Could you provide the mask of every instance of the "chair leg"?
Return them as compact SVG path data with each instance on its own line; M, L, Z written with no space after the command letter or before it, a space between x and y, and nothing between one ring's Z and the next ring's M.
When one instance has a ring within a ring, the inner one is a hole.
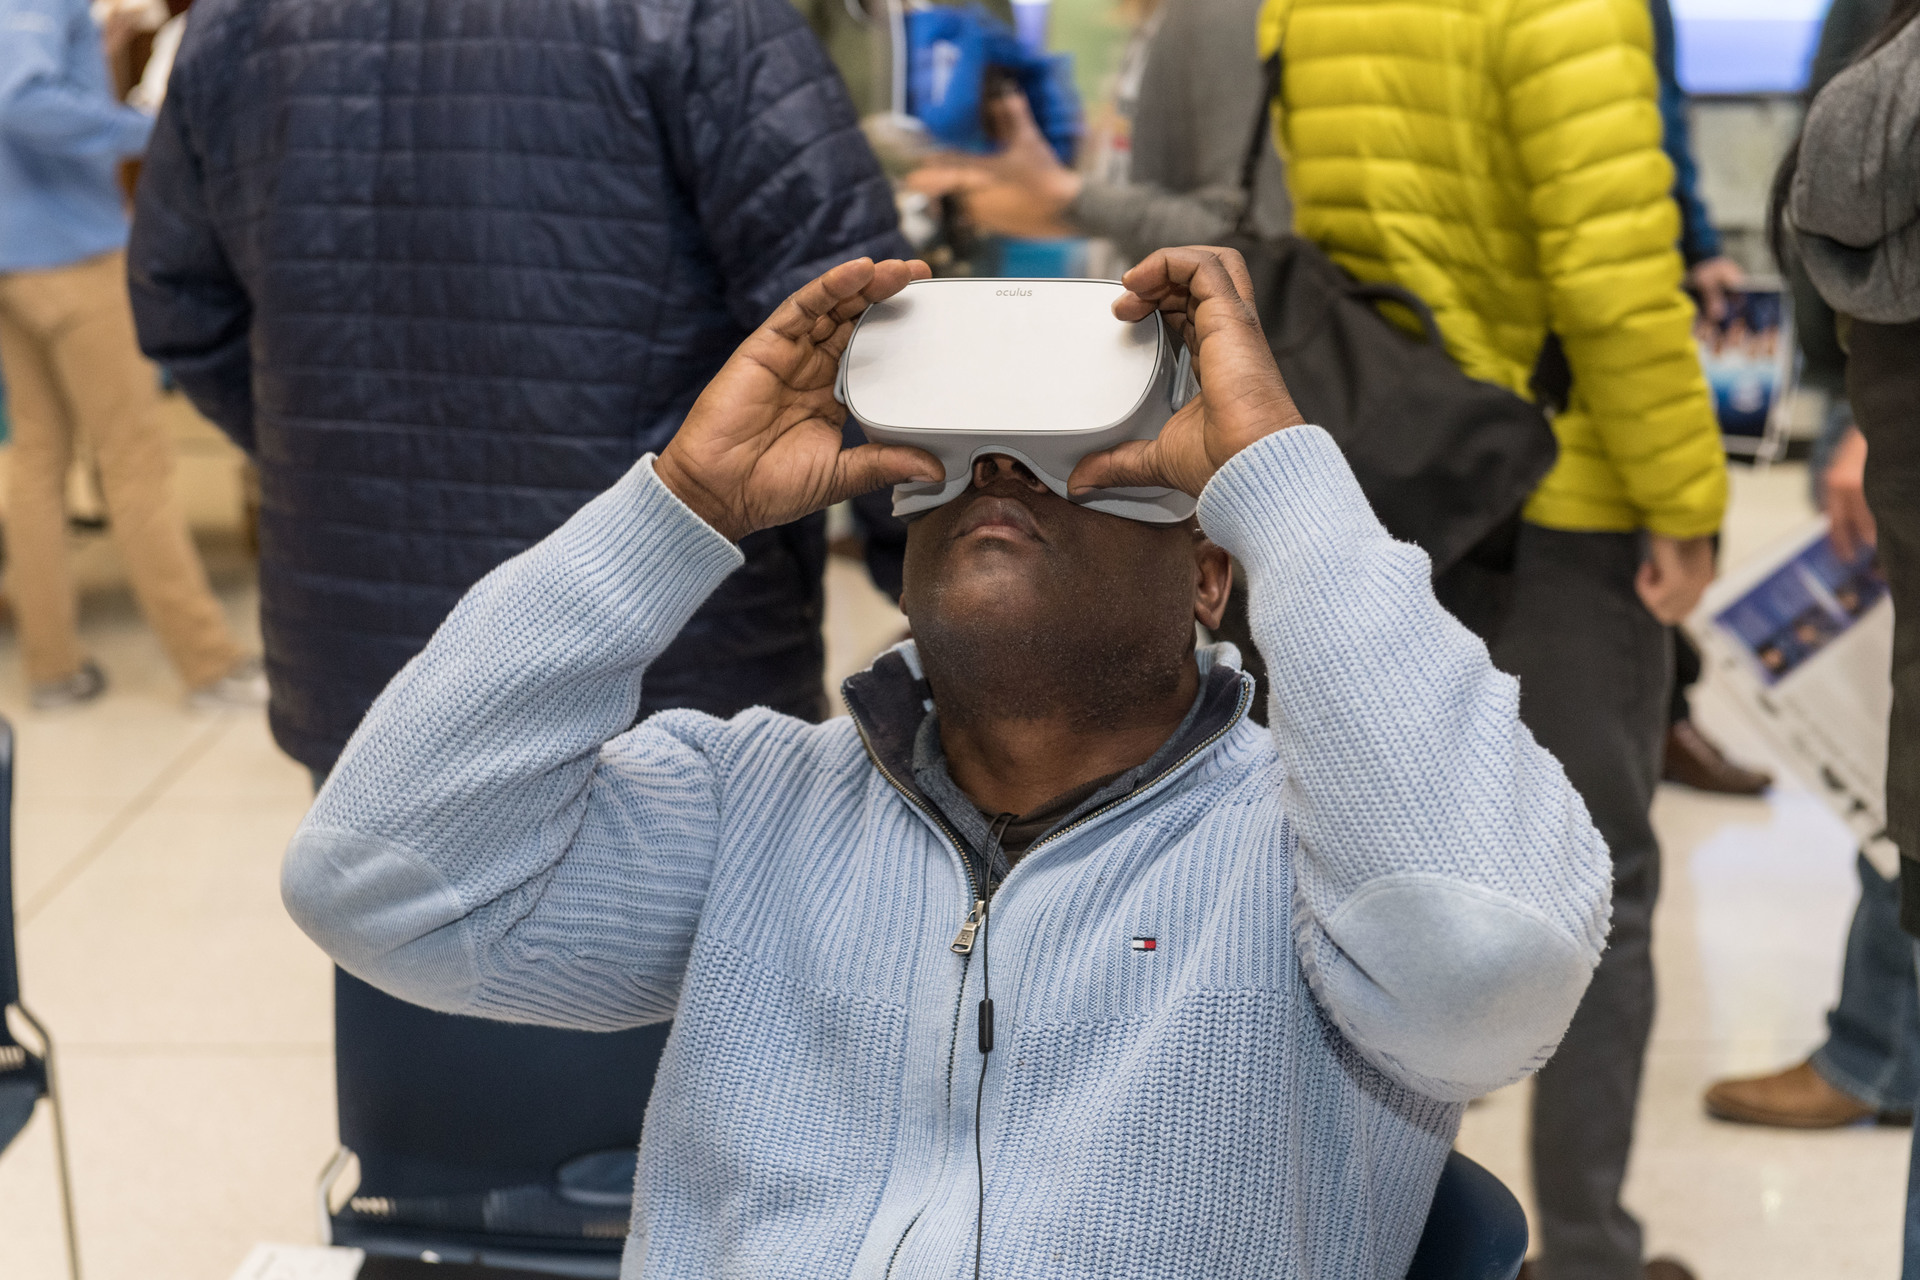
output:
M64 1119L57 1082L54 1044L44 1025L22 1004L16 1003L15 1007L41 1041L43 1063L47 1078L47 1096L53 1128L57 1170L60 1187L70 1276L71 1280L82 1280L82 1274L64 1124Z
M322 1245L332 1245L332 1220L333 1208L330 1194L355 1156L346 1146L339 1146L322 1171L316 1185L318 1237Z

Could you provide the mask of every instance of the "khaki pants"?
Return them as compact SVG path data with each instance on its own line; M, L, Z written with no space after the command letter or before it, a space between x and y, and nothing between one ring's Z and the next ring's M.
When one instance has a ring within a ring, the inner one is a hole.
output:
M77 607L67 554L65 488L77 436L84 436L97 463L109 522L137 599L187 686L196 688L216 681L242 657L211 589L172 494L173 451L159 416L160 395L153 368L138 353L127 292L124 253L114 252L61 268L0 274L0 368L4 369L12 434L11 474L5 522L9 584L27 675L36 684L74 675L84 661L76 630Z

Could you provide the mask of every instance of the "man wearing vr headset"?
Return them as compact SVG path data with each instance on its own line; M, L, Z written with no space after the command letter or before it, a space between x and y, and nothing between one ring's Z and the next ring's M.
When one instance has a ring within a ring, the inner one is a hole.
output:
M844 263L790 297L708 386L673 441L543 542L483 579L369 713L287 853L283 891L292 914L345 968L395 994L445 1011L590 1029L677 1019L646 1120L626 1276L1398 1276L1405 1272L1465 1101L1537 1069L1566 1028L1606 938L1608 854L1559 766L1518 722L1516 685L1433 599L1424 554L1384 533L1328 435L1301 422L1260 333L1243 264L1230 250L1160 251L1129 273L1114 314L1139 321L1158 309L1192 348L1203 392L1152 438L1082 459L1071 490L1159 485L1200 499L1195 520L1140 524L1065 500L1005 456L978 458L969 487L910 526L904 602L916 634L845 685L852 716L816 726L760 709L727 720L670 710L629 729L651 659L737 563L736 539L878 485L940 479L937 461L906 445L842 447L834 372L856 316L927 273L922 263ZM1217 621L1229 590L1228 551L1247 566L1253 627L1272 674L1269 731L1244 716L1253 691L1228 647L1195 650L1192 623Z

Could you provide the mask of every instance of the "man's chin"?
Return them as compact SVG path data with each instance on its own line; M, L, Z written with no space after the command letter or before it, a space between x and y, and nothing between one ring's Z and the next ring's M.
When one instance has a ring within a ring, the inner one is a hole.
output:
M1010 634L1056 621L1053 615L1062 603L1044 589L1039 575L1031 572L1031 563L997 558L988 562L970 565L950 574L944 582L909 609L916 634L926 631L977 635L1002 629Z

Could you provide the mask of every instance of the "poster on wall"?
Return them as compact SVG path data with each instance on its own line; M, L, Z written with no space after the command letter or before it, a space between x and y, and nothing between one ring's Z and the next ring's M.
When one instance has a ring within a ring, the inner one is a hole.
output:
M1729 456L1768 464L1785 455L1796 362L1789 295L1775 283L1753 282L1742 293L1729 295L1725 315L1717 322L1700 311L1693 327L1699 354Z

